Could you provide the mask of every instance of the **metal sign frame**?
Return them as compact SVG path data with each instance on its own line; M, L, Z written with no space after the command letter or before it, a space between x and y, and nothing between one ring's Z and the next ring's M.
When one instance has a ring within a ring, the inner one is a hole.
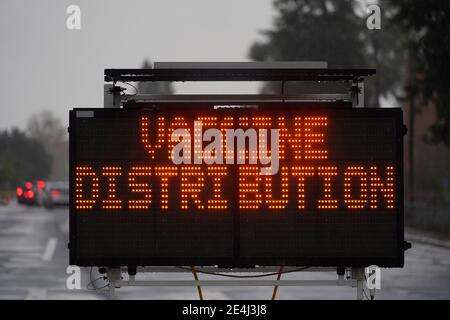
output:
M289 99L295 101L350 101L353 108L364 107L364 78L375 74L375 69L327 69L326 64L307 64L300 65L295 62L273 62L256 64L246 63L222 63L218 64L210 63L189 63L161 64L160 68L146 69L105 69L104 108L119 108L123 105L135 101L158 102L178 101L182 100L189 101L226 101L239 102L269 100L287 101ZM306 95L291 97L283 96L263 96L259 95L243 96L230 95L226 96L179 96L141 95L133 96L121 95L122 90L116 83L128 81L283 81L341 81L349 84L349 95ZM115 289L125 286L249 286L345 286L356 287L356 299L360 300L364 299L364 288L366 284L363 266L349 266L345 268L312 268L307 271L337 271L337 280L278 280L263 281L259 280L233 281L221 280L188 280L184 281L166 280L154 280L144 281L135 279L136 272L188 272L170 266L139 268L130 269L124 266L98 266L105 267L106 276L109 282L109 295L111 299L116 298ZM227 269L223 272L269 272L274 271L276 267L256 267L252 269ZM375 290L368 290L372 300L375 295ZM404 242L404 251L410 247L409 243ZM217 267L210 267L215 271L222 271ZM127 280L123 277L125 273L129 275ZM403 214L400 222L403 227Z

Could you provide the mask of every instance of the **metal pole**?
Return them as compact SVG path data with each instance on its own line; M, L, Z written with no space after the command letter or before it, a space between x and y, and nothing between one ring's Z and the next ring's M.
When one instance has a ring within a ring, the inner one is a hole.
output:
M358 107L362 107L361 108L365 107L365 94L364 81L359 81L358 84Z
M357 282L357 300L363 300L364 296L363 298L363 281L359 280Z
M363 80L359 79L357 79L352 82L350 90L350 94L352 102L352 107L355 108L362 108L365 106L364 103L364 84Z
M115 295L115 281L110 281L109 284L109 299L111 300L115 300L116 296Z
M120 108L121 100L121 87L114 84L104 84L104 108Z
M114 299L116 298L115 293L115 287L120 288L121 284L121 278L122 280L121 273L121 269L119 268L108 268L107 271L107 276L109 283L109 298L113 300Z
M358 299L356 300L363 300L364 296L364 269L362 268L352 268L352 279L356 281L357 294L356 298Z

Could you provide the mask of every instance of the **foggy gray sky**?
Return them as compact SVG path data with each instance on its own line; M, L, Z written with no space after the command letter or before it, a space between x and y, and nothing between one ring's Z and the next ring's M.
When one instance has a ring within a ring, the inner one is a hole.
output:
M103 68L139 68L146 57L155 61L248 61L247 55L250 44L260 37L259 31L269 28L273 19L272 0L196 0L184 1L164 0L130 1L84 0L0 0L0 129L16 126L23 128L31 115L44 109L50 109L67 124L69 109L74 106L103 106ZM67 30L66 25L66 9L71 3L81 7L81 30ZM221 93L222 85L199 83L190 85L182 84L175 87L178 94L203 91ZM256 92L255 83L241 83L228 88L228 92Z

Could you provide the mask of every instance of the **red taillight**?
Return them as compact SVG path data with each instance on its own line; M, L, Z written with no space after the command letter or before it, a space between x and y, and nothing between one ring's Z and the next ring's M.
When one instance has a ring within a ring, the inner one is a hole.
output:
M25 192L25 198L30 199L32 199L34 196L34 192L31 190L29 190Z
M52 191L51 189L51 196L54 197L59 197L61 193L60 190L53 189Z
M23 194L23 189L20 187L19 186L16 190L16 193L18 197L21 197Z
M26 182L25 185L26 189L32 189L33 186L31 182Z
M37 181L37 186L39 189L43 189L45 186L45 181L39 180L41 181Z

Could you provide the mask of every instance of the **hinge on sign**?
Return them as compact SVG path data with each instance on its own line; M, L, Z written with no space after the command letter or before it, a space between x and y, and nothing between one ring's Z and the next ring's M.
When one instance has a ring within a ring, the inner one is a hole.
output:
M403 244L404 251L405 251L412 248L412 244L410 242L404 241L404 246Z

